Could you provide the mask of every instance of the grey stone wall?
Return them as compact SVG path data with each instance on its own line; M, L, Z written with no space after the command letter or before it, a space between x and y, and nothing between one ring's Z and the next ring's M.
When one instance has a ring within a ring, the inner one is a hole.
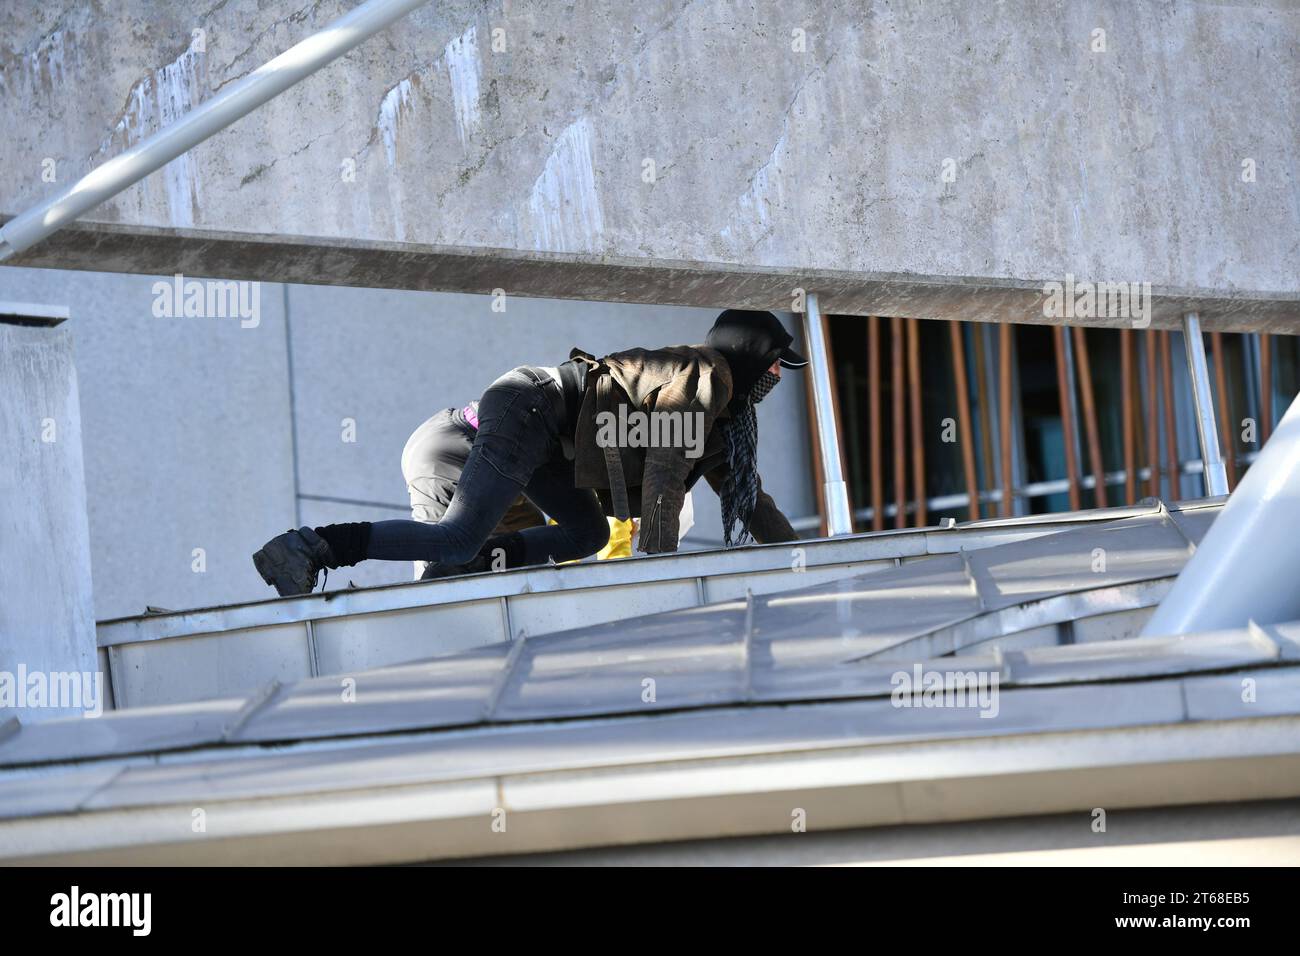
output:
M1213 326L1216 296L1287 300L1290 323L1300 294L1296 115L1300 113L1300 9L1290 0L1233 3L1138 0L826 0L734 2L452 2L432 3L88 216L136 234L148 227L229 234L187 246L191 273L263 269L300 280L307 266L286 253L238 257L239 236L322 237L350 247L385 242L410 243L418 270L390 260L375 274L331 274L328 259L310 259L319 281L399 286L431 281L446 289L723 305L776 304L800 276L820 277L829 311L998 318L998 292L1060 278L1149 281L1163 294L1196 296ZM231 0L197 9L164 0L74 1L60 5L12 4L0 9L0 115L8 117L0 144L0 212L14 213L58 189L352 7L342 0ZM60 256L84 269L92 246L111 269L150 270L145 249L109 251L84 234ZM890 294L886 280L932 282L958 297ZM465 270L447 257L462 250L496 251L485 265ZM44 160L52 160L58 181L43 181Z

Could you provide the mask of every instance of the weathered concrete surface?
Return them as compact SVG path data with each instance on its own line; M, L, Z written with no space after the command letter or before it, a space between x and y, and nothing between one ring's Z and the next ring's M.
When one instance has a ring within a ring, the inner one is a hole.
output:
M0 727L13 715L23 723L69 715L110 705L94 693L94 678L80 679L97 671L89 537L81 439L80 407L71 336L67 329L12 324L0 317L0 489ZM44 689L58 687L55 675L77 675L75 696L27 697L37 687L27 678L32 674ZM108 686L101 677L100 690Z
M270 536L294 524L294 456L283 289L271 285L261 288L258 325L245 327L240 317L165 317L154 314L154 277L11 269L0 272L0 298L65 305L73 317L66 323L75 337L87 498L80 514L88 516L96 618L142 613L147 605L175 608L245 600L266 592L250 561L251 552Z
M820 293L824 312L992 322L1058 323L1045 315L1043 281L986 278L891 275L830 270L759 269L727 264L603 257L596 261L553 253L426 246L422 244L311 238L291 238L152 227L80 224L57 234L11 265L132 273L147 262L168 275L215 276L292 283L491 294L499 289L521 296L592 301L792 310L797 288ZM1300 333L1300 302L1293 293L1152 288L1151 327L1179 329L1184 311L1200 311L1205 330ZM1070 323L1106 327L1129 327L1131 321L1095 317Z
M1155 324L1194 304L1212 327L1300 327L1300 205L1295 118L1300 111L1300 10L1293 0L1249 3L1070 0L996 3L842 0L548 4L542 2L433 3L100 209L92 218L121 229L74 231L18 263L171 272L288 280L706 305L788 305L791 285L818 289L828 311L1041 321L1041 283L1065 278L1151 282L1161 301ZM347 10L345 0L227 0L195 14L163 0L71 0L63 5L0 9L0 168L0 210L14 214ZM54 159L59 182L42 181L43 159Z

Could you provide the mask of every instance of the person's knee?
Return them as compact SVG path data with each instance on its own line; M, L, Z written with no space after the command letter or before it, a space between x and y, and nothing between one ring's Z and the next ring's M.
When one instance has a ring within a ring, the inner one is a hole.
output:
M610 530L608 521L602 513L598 520L594 520L583 523L577 543L580 550L586 555L594 554L600 551L608 544L610 537Z
M441 549L438 557L439 563L457 565L470 563L477 555L487 539L480 540L444 523L443 527L448 532L445 543Z
M443 559L442 563L458 565L468 564L478 556L481 545L458 545L451 547Z

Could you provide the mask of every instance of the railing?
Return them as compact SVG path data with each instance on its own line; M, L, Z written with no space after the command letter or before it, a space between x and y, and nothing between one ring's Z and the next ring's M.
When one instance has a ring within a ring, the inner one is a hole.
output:
M1103 376L1087 346L1099 330L1053 327L1050 332L1064 464L1062 479L1026 481L1026 415L1020 375L1025 371L1014 327L949 322L945 364L951 360L951 376L937 382L935 357L924 352L921 319L843 316L835 318L836 409L851 497L856 490L855 526L865 529L931 525L931 512L964 512L971 517L1022 514L1029 500L1065 494L1070 511L1085 507L1084 491L1098 507L1156 496L1172 500L1210 492L1202 456L1178 455L1179 445L1188 446L1192 421L1218 430L1206 436L1222 447L1229 492L1256 458L1273 425L1274 344L1270 335L1209 333L1212 357L1204 382L1208 390L1200 402L1176 385L1183 376L1170 331L1122 329ZM936 442L926 440L941 419L951 419L953 453L936 461ZM959 471L965 491L933 494L938 462L948 474ZM865 377L854 353L863 343L852 338L852 323L865 323ZM1251 420L1255 444L1238 440L1242 419ZM1239 341L1241 368L1233 374L1228 354ZM1205 415L1209 391L1219 412L1212 420ZM892 483L881 459L892 452ZM921 380L926 357L930 359L927 381ZM1194 474L1199 480L1187 488L1185 478ZM937 411L935 392L944 395ZM926 336L933 350L937 336Z

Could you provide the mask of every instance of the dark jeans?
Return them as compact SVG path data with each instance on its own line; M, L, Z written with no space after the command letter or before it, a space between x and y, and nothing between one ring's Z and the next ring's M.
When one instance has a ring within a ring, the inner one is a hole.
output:
M492 531L521 492L558 524L525 529L519 533L524 545L524 565L579 559L598 552L608 541L609 525L594 491L575 488L573 463L564 457L559 439L564 426L564 405L559 385L544 372L522 366L501 377L484 392L478 407L479 429L446 515L434 524L405 519L376 522L371 525L367 557L385 560L419 560L454 565L467 563L479 553Z

